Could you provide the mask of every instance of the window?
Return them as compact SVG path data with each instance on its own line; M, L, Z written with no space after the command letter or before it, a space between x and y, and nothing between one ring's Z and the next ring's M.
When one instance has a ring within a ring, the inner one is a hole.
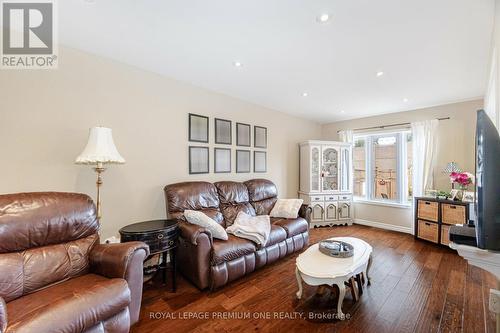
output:
M412 137L410 131L400 131L390 133L358 135L354 137L353 161L354 165L354 196L359 199L379 202L383 202L399 204L410 204L412 200L412 186L411 182L412 172Z
M354 177L354 195L357 196L362 197L366 196L366 159L365 138L356 138L355 141L353 153Z

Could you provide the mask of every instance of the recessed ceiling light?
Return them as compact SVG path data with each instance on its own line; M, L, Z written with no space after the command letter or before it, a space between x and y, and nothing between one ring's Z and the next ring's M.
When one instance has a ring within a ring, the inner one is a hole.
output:
M405 103L407 103L409 101L408 98L404 98L403 101Z
M345 110L342 110L339 112L344 113L345 113Z
M380 77L384 75L384 72L382 71L378 71L376 74L377 77Z
M308 93L307 92L303 92L302 95L303 97L307 97L308 95Z
M236 61L232 64L236 67L242 67L242 63L237 61Z
M325 23L329 21L330 19L330 15L326 13L324 13L322 14L317 17L317 21L321 23Z

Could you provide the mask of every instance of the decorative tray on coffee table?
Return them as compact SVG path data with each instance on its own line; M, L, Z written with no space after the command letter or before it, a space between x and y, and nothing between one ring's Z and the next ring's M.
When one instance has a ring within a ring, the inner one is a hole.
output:
M345 258L353 256L354 252L354 247L350 244L345 242L334 240L328 239L319 242L319 249L322 253L332 257L341 258Z

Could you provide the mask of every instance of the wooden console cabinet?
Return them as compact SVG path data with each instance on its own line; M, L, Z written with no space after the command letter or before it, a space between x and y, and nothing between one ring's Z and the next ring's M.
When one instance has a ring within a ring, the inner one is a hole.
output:
M460 224L464 224L468 222L469 212L469 207L470 203L466 202L446 200L422 197L417 197L415 200L415 237L421 239L438 244L448 246L450 242L449 239L449 229L451 225Z

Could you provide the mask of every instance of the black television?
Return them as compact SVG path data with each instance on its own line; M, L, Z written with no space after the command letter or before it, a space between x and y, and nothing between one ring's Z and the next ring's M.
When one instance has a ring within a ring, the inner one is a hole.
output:
M476 220L476 230L477 244L479 248L496 251L500 251L500 138L499 133L487 113L482 109L477 112L476 139L476 186L477 196L475 206Z

